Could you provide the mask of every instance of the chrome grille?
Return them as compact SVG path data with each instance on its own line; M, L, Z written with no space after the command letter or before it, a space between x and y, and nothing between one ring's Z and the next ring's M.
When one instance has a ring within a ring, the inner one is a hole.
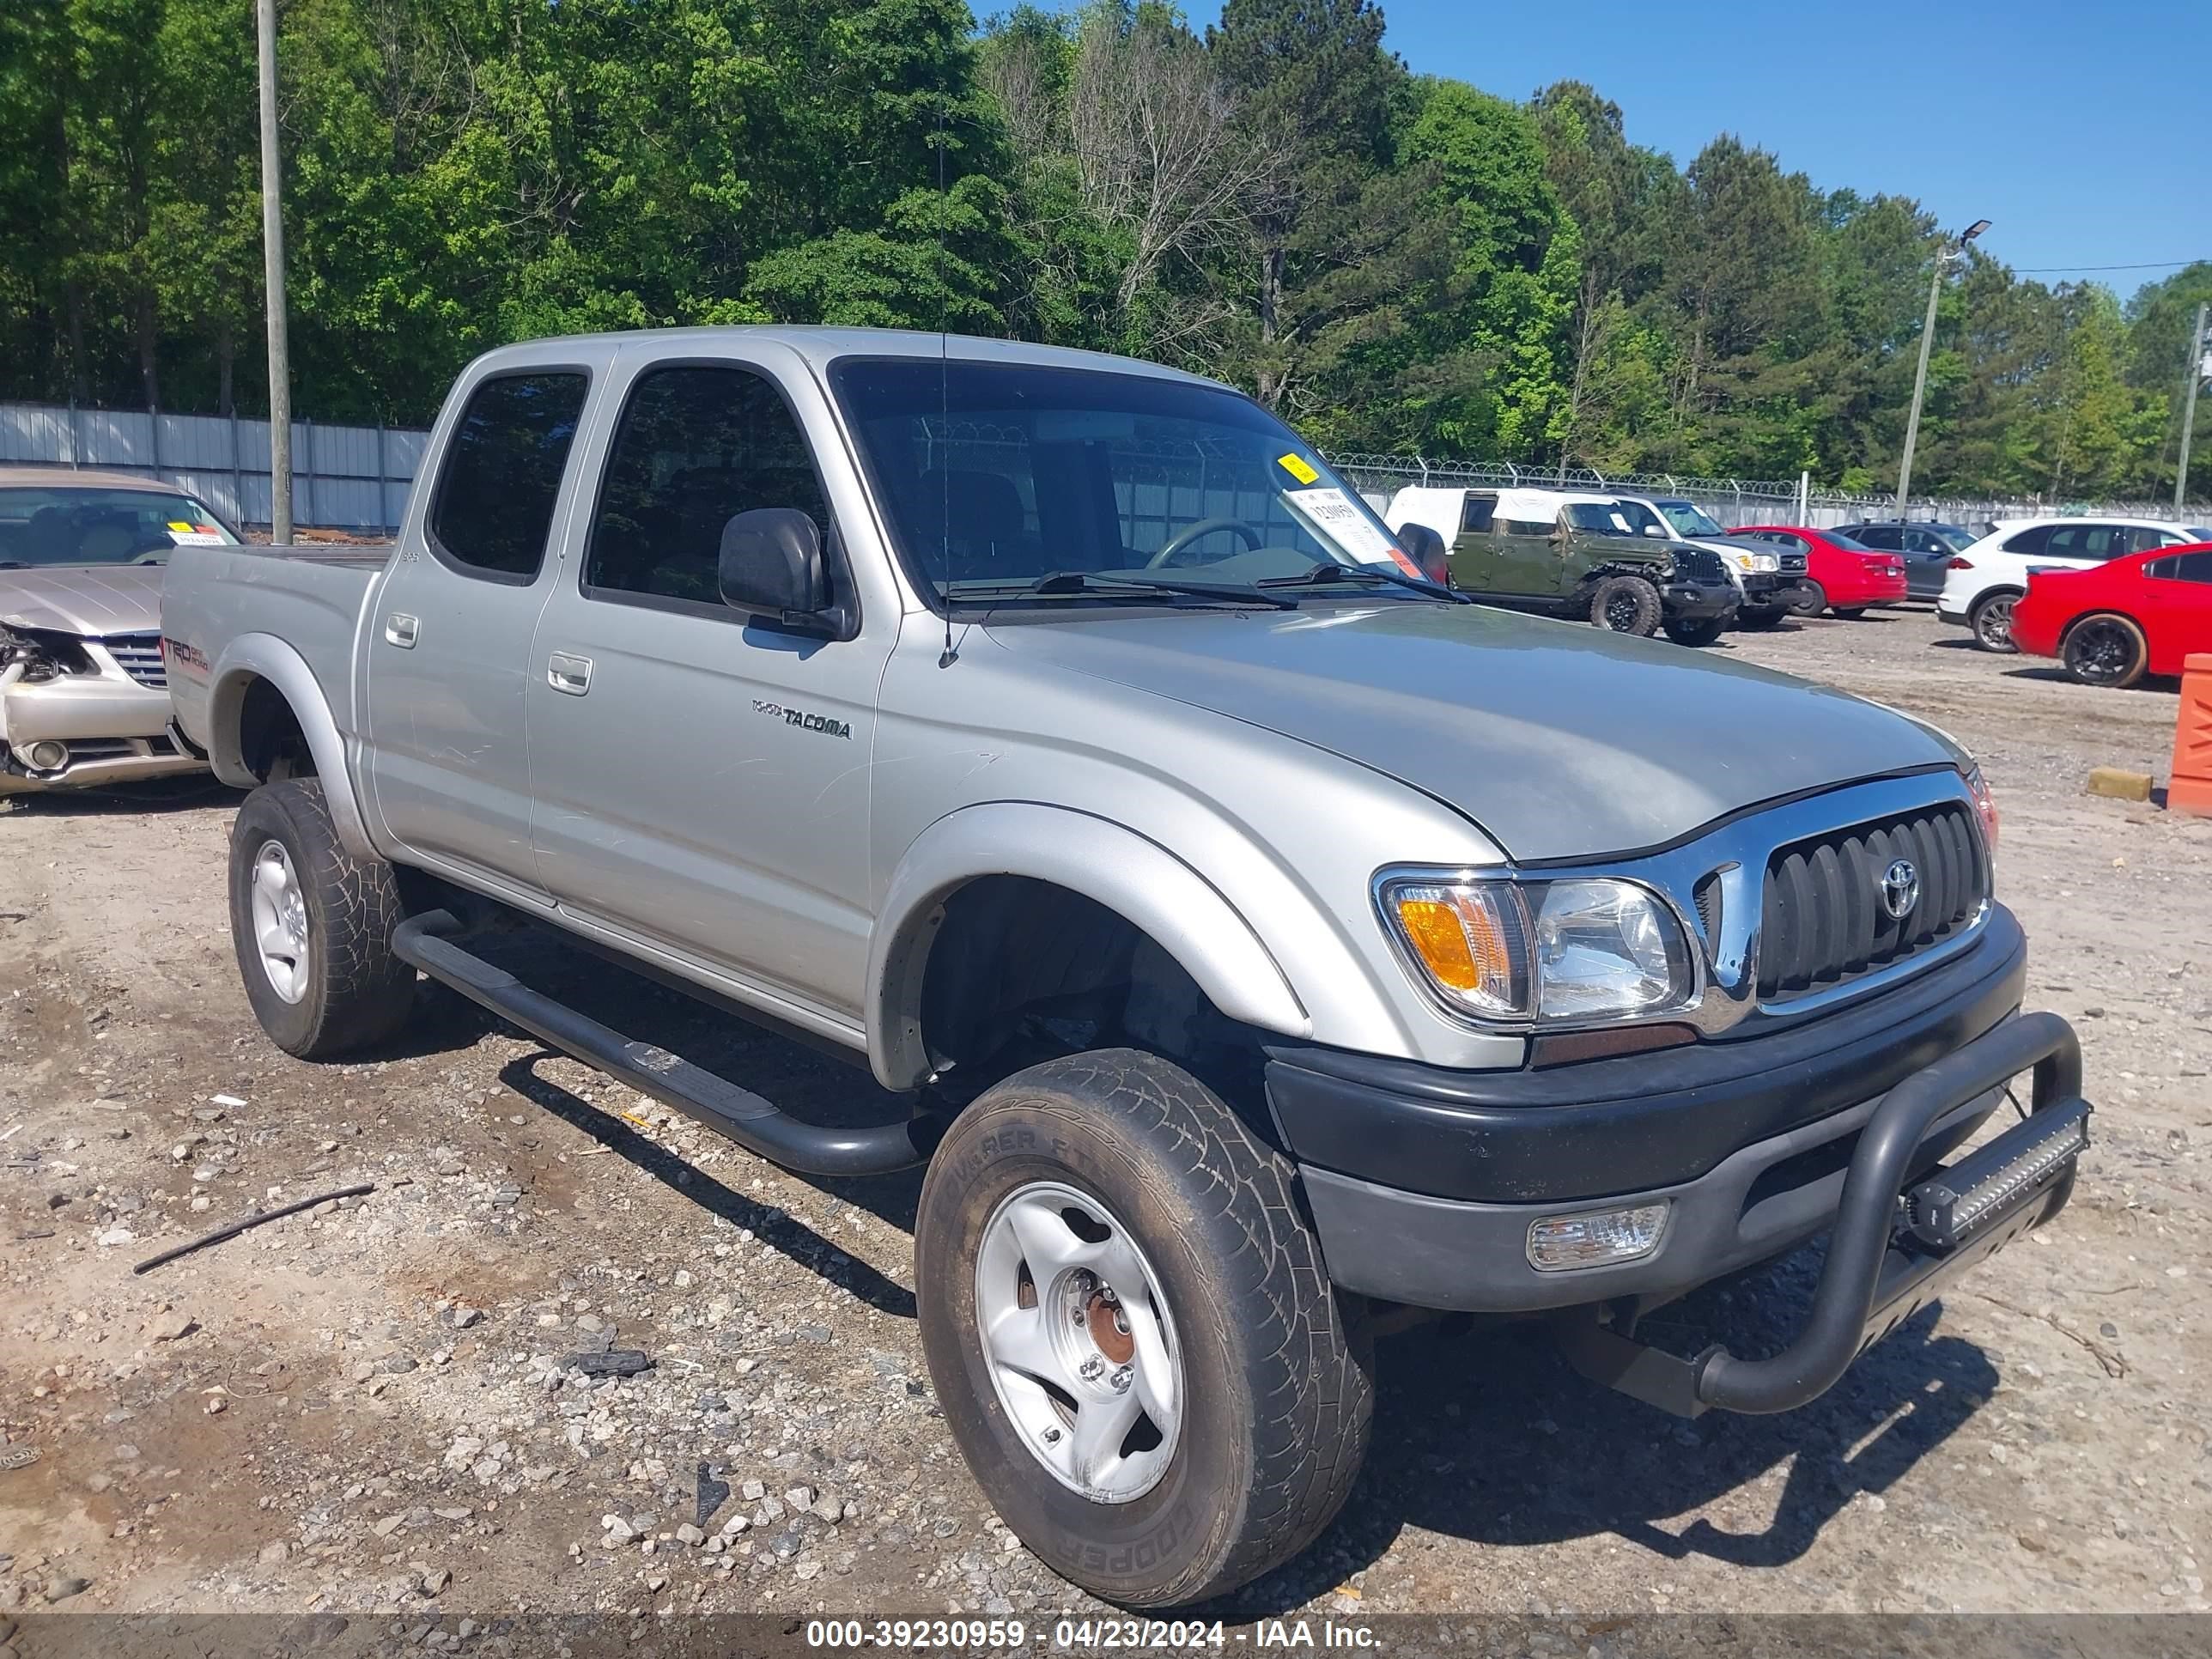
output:
M167 690L166 663L161 647L161 636L157 634L110 636L100 642L128 677L140 685L155 690Z
M1956 933L1978 914L1989 894L1989 871L1981 841L1965 806L1946 803L1802 840L1777 850L1765 866L1757 991L1762 1001L1780 1002L1837 986L1913 955ZM1918 901L1901 919L1891 917L1883 903L1884 873L1899 859L1913 865L1920 884Z
M1778 571L1784 575L1802 575L1807 573L1808 563L1808 556L1801 551L1782 551L1779 556Z

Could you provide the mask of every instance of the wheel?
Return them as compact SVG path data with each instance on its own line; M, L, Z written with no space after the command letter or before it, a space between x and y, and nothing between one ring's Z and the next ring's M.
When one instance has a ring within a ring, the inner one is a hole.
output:
M1692 647L1705 647L1715 643L1725 630L1730 619L1729 616L1724 616L1693 623L1670 621L1664 624L1665 632L1669 639L1679 644Z
M1831 613L1835 617L1843 619L1855 621L1861 619L1867 614L1869 607L1864 606L1835 607Z
M2011 616L2019 594L2009 591L1988 593L1975 602L1968 612L1968 623L1978 647L1998 653L2014 653L2018 650L2011 639Z
M1640 576L1616 575L1602 579L1592 591L1589 607L1590 621L1600 628L1643 637L1650 635L1660 624L1662 612L1661 600L1655 586Z
M2061 643L2061 659L2069 676L2082 684L2123 689L2133 686L2143 678L2148 664L2148 642L2140 627L2129 617L2113 613L2099 613L2078 620L2068 629Z
M1777 628L1790 612L1784 607L1741 607L1736 614L1735 622L1739 629L1753 631L1766 631Z
M412 1004L414 971L391 954L388 939L402 913L391 866L380 860L356 860L337 842L319 781L295 777L254 789L240 809L230 836L229 896L234 941L248 1000L264 1029L282 1049L303 1059L323 1059L354 1051L389 1036L405 1021Z
M1816 581L1807 580L1798 588L1790 603L1790 608L1793 614L1808 618L1820 617L1827 608L1827 598L1824 588Z
M1369 1347L1346 1324L1294 1190L1294 1166L1255 1137L1218 1097L1170 1062L1120 1048L1048 1061L990 1088L956 1120L932 1158L915 1225L921 1340L943 1411L970 1469L989 1500L1029 1548L1065 1577L1113 1603L1134 1607L1177 1607L1235 1589L1295 1554L1319 1534L1344 1502L1364 1453L1373 1399Z

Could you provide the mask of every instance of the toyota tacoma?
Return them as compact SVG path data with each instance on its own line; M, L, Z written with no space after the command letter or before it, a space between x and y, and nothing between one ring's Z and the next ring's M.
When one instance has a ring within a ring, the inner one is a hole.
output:
M1991 890L1997 818L1973 760L1938 731L1855 697L1647 640L1485 608L1435 581L1435 534L1395 534L1291 428L1231 388L1129 360L930 334L763 327L573 337L500 348L468 367L448 397L388 557L191 544L173 555L165 617L179 719L245 799L230 839L230 915L248 1000L276 1045L310 1060L374 1050L408 1023L419 973L795 1171L848 1178L926 1164L915 1227L920 1336L951 1431L987 1498L1030 1548L1072 1581L1124 1606L1177 1606L1227 1590L1299 1552L1340 1509L1366 1449L1376 1329L1419 1309L1542 1316L1581 1371L1666 1412L1782 1412L1821 1395L1867 1344L2066 1201L2088 1127L2075 1038L2056 1015L2023 1012L2024 938ZM848 1052L906 1103L890 1122L831 1128L587 1015L486 957L481 933L520 921ZM1670 1352L1643 1324L1650 1310L1826 1234L1825 1262L1793 1337L1776 1352ZM1712 707L1787 742L1717 742ZM2022 1074L2020 1117L1984 1131Z

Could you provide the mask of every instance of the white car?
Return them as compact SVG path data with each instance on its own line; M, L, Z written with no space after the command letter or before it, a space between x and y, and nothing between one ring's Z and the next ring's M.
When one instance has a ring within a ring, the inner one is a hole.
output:
M2086 568L2128 554L2212 540L2212 529L2151 519L2125 518L2052 517L1997 521L1991 532L1953 557L1936 610L1942 621L1972 629L1978 647L2006 653L2014 650L2010 635L2013 605L2025 592L2033 571Z

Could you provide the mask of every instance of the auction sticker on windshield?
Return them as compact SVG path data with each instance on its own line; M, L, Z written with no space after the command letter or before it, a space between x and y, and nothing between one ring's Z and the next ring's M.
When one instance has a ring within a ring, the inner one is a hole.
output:
M1413 575L1420 574L1389 538L1337 487L1323 487L1286 492L1284 500L1321 536L1363 564L1391 563Z
M165 527L173 544L179 545L224 545L224 538L215 526L171 521Z

